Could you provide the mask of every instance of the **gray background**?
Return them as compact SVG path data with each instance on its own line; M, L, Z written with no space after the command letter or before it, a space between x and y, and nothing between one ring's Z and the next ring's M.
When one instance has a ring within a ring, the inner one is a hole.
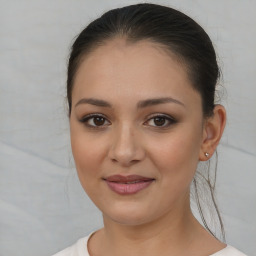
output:
M110 8L138 2L136 1L94 0L78 0L74 1L62 0L47 1L39 0L0 0L0 146L0 256L44 256L49 255L67 246L101 226L101 215L82 190L76 176L69 143L69 132L65 98L66 62L71 41L88 22ZM256 256L256 171L256 96L256 47L256 1L244 0L187 1L170 0L150 2L166 4L182 10L200 23L211 36L218 54L223 76L221 83L227 91L222 97L228 113L227 127L219 149L218 200L226 228L227 242L248 254Z

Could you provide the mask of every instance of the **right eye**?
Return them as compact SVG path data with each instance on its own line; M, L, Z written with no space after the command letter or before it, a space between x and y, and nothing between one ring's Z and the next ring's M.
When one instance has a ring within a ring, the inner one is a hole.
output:
M100 128L110 125L110 123L104 116L97 114L91 114L89 115L88 115L84 117L79 121L83 123L87 126L93 128Z

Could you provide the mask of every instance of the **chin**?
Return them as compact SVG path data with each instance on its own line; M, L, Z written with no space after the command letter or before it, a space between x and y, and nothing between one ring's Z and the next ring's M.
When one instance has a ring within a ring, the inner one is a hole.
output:
M143 218L135 216L131 216L133 217L127 215L125 216L116 215L114 216L106 216L114 222L120 224L120 225L129 226L137 226L145 224L147 221L146 222L145 217ZM104 217L104 214L103 215Z
M126 204L126 206L116 205L116 207L112 207L111 209L106 209L106 211L103 209L100 210L103 212L103 217L110 220L122 225L135 226L144 224L148 222L150 217L149 212L145 210L145 208L134 205L130 205Z

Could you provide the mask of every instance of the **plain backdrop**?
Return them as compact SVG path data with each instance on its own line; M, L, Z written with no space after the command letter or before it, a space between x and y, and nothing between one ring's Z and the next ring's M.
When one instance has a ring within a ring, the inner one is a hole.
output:
M102 226L101 214L90 201L80 186L73 163L69 140L69 130L65 97L66 64L71 43L74 38L86 24L110 8L136 3L138 1L96 0L35 0L0 0L0 180L0 256L45 256L50 255L72 244L79 238ZM256 1L240 0L168 0L164 1L150 1L171 6L184 12L200 23L212 38L223 74L221 83L225 88L222 103L227 107L228 119L226 130L219 148L218 180L217 187L218 202L225 224L228 243L252 256L256 256L256 99L256 17L255 13Z

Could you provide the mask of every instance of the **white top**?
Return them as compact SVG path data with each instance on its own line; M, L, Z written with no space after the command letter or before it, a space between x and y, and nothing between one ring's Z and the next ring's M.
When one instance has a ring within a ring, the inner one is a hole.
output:
M76 243L69 247L55 254L51 256L90 256L88 251L87 244L88 241L91 236L94 232L87 236L78 240ZM225 248L209 256L247 256L233 247L229 245L228 244Z

